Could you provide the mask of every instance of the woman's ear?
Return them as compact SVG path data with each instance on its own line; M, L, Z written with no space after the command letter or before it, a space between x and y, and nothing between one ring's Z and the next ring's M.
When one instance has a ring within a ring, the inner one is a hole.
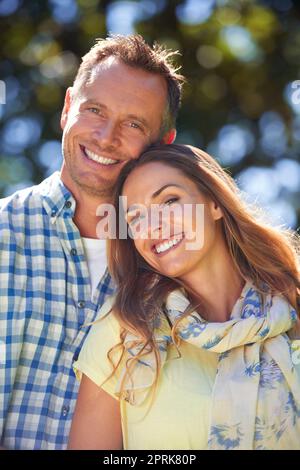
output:
M214 220L218 220L222 218L223 218L223 213L221 209L217 204L215 201L211 201L209 205L210 207L210 211L212 216Z

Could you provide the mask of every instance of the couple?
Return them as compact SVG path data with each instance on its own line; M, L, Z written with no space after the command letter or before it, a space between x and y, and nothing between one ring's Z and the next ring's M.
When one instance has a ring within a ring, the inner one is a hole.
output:
M192 147L173 144L175 119L179 105L182 77L170 66L168 54L160 49L150 49L139 36L117 37L98 42L84 58L72 88L67 91L62 117L64 160L62 170L36 187L20 192L1 202L1 210L1 339L6 349L6 364L1 370L1 443L4 448L51 449L74 449L300 449L300 372L297 336L298 330L299 270L296 251L297 238L270 228L257 221L240 200L234 182L210 156ZM118 221L124 219L130 232L141 236L108 240L106 270L105 241L96 239L97 209L100 203L114 202ZM200 224L195 209L182 219L184 207L202 208ZM191 248L199 231L202 235L200 249ZM72 370L72 364L81 381L76 408L75 404L79 385ZM127 198L128 212L119 202L120 195ZM143 223L143 217L151 211L151 225Z

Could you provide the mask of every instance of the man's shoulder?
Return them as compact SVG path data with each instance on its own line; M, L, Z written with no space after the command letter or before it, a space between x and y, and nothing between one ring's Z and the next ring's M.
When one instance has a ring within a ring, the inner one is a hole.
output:
M2 216L6 213L9 213L21 210L26 212L26 208L33 207L41 207L41 199L49 190L49 188L55 184L59 178L59 172L56 172L49 177L44 180L40 183L17 191L11 195L7 197L0 199L0 216Z
M39 185L35 185L30 187L29 187L19 190L15 192L11 195L0 199L0 212L4 212L5 210L9 210L10 207L18 205L22 205L24 206L25 201L29 199L34 191L34 189Z

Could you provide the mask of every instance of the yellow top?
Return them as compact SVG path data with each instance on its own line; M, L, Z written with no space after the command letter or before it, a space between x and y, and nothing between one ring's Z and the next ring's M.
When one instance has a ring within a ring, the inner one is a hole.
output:
M219 354L201 349L182 341L180 348L181 358L173 346L168 346L167 359L159 376L157 391L153 400L151 394L142 405L131 405L125 401L121 400L121 410L124 446L126 450L146 449L159 450L188 449L192 450L206 449L207 445L212 401L212 389L214 384ZM107 357L108 351L120 341L120 325L111 312L107 317L93 324L78 359L74 364L74 369L78 379L84 374L116 399L115 388L118 381L118 375L113 376L107 382L103 383L111 373L112 367Z

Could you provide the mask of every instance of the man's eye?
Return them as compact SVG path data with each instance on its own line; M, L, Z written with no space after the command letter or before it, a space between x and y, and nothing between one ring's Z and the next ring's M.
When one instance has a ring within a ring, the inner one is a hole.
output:
M133 129L141 130L142 129L141 125L135 122L130 121L129 123L128 121L128 125L127 123L128 127L129 127Z
M100 110L97 108L91 107L87 109L93 113L98 114L99 114Z

